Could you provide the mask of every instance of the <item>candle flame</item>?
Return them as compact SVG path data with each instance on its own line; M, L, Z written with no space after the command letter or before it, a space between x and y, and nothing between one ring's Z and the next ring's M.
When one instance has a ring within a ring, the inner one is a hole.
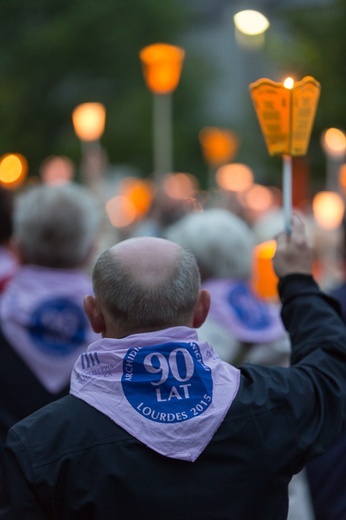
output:
M293 78L289 77L287 77L284 81L283 83L284 87L288 89L292 89L294 85L294 81Z

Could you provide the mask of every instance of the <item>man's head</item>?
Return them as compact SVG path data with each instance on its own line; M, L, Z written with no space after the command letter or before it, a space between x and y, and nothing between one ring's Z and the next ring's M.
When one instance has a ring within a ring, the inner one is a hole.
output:
M67 184L65 185L44 185L36 186L19 195L16 203L14 215L14 241L22 262L26 264L32 264L55 268L75 268L83 265L91 252L100 223L100 213L95 199L87 189L76 184Z
M251 229L240 217L225 209L211 208L199 213L190 213L179 220L166 230L166 237L176 243L189 249L196 257L203 280L211 278L226 278L249 279L251 271L252 251L254 244L254 239Z
M175 326L199 327L203 322L209 310L209 294L205 291L200 291L200 276L194 256L179 246L167 240L150 237L143 237L123 241L102 253L95 265L93 272L93 281L95 297L89 296L85 299L85 310L96 333L100 332L107 337L123 337L134 333L164 329Z

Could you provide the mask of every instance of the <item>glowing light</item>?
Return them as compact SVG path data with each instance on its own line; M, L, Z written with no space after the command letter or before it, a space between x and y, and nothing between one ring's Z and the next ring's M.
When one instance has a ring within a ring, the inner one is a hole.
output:
M273 206L274 202L274 195L270 189L264 186L258 184L254 184L243 196L245 202L249 210L258 213L263 213L269 210Z
M75 108L72 114L72 119L76 136L82 141L97 141L104 132L106 113L104 105L100 103L83 103Z
M145 215L148 211L151 205L156 189L154 184L152 181L144 179L139 179L127 177L120 182L119 189L120 194L130 200L136 210L136 214L140 217Z
M45 184L62 184L70 182L73 179L75 171L75 167L72 160L67 157L61 156L50 156L43 161L40 168L40 173L42 180Z
M338 193L330 191L323 191L325 192L320 192L313 197L312 207L314 216L316 221L320 227L326 230L330 230L337 229L341 224L343 217L345 208L344 207L344 203L342 197Z
M23 181L27 174L28 168L27 160L23 155L19 154L5 154L0 160L0 182L5 185L9 188L13 189L19 186Z
M135 206L128 197L122 196L115 196L108 201L105 206L106 212L111 223L115 227L123 228L129 225L135 221L137 215Z
M286 79L285 83L287 87L280 83L264 78L260 79L249 85L250 93L267 148L270 155L278 155L301 156L306 154L309 143L311 133L321 89L320 83L310 76L306 76L301 81L293 82L292 78Z
M276 240L270 240L260 244L254 248L253 255L253 269L252 284L253 288L258 295L263 298L272 300L277 299L277 287L278 279L274 271L272 264L272 258L274 257L276 250Z
M258 35L263 33L269 28L270 24L268 19L261 13L257 11L253 10L246 10L238 12L234 16L234 22L236 27L241 33L252 36Z
M329 128L322 134L321 139L321 144L325 152L332 157L336 158L340 158L344 156L346 151L346 138L345 134L342 130L335 128Z
M288 77L284 80L283 85L286 89L293 89L294 85L294 79L292 77Z
M162 43L157 43L146 47L140 51L140 58L142 63L144 76L148 89L157 94L167 94L173 92L179 83L185 52L182 48Z
M216 167L232 160L236 153L239 146L239 140L235 133L229 130L215 127L204 127L199 134L199 139L201 144L203 155L207 163L214 167Z
M339 183L345 193L346 189L346 164L342 164L339 170Z
M198 187L198 181L193 175L184 173L175 173L167 176L163 181L163 188L164 190L170 198L180 200L191 198L195 193Z
M253 180L254 176L252 171L247 165L239 163L234 163L222 166L217 170L216 175L216 180L218 184L222 189L230 191L241 192L247 190L253 184Z

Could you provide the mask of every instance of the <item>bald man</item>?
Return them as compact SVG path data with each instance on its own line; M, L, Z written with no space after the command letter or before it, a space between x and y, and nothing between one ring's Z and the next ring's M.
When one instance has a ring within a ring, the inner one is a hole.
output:
M0 495L0 519L5 520L37 520L50 519L89 520L139 519L170 520L282 520L287 518L287 488L292 475L302 469L307 461L323 452L340 432L345 418L346 330L333 301L321 292L311 276L312 253L307 243L302 222L293 218L291 236L283 234L278 237L274 266L280 279L279 290L283 306L282 317L292 341L292 368L245 365L238 369L220 360L211 345L199 342L196 330L206 318L210 302L208 292L200 290L199 274L194 257L173 243L158 238L141 238L124 241L103 253L96 263L93 274L94 296L85 297L85 310L95 332L103 334L76 362L71 379L70 395L43 408L11 428L7 439Z

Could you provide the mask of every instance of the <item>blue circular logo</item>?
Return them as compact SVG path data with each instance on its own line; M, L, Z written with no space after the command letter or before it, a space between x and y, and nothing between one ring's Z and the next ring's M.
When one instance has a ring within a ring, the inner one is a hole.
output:
M203 363L202 356L198 345L194 343L168 343L149 347L137 347L129 349L124 358L123 365L122 385L124 393L129 402L136 411L148 419L162 423L174 423L188 420L203 413L211 405L213 388L211 372L210 368Z
M86 331L88 324L87 319L82 308L75 303L65 298L55 298L43 302L36 308L32 316L29 326L29 333L31 338L40 350L52 355L59 356L67 355L79 348L86 342Z
M237 317L239 321L244 326L253 331L266 329L270 324L271 318L267 307L265 303L255 298L247 285L241 283L231 288L227 296L227 300Z

